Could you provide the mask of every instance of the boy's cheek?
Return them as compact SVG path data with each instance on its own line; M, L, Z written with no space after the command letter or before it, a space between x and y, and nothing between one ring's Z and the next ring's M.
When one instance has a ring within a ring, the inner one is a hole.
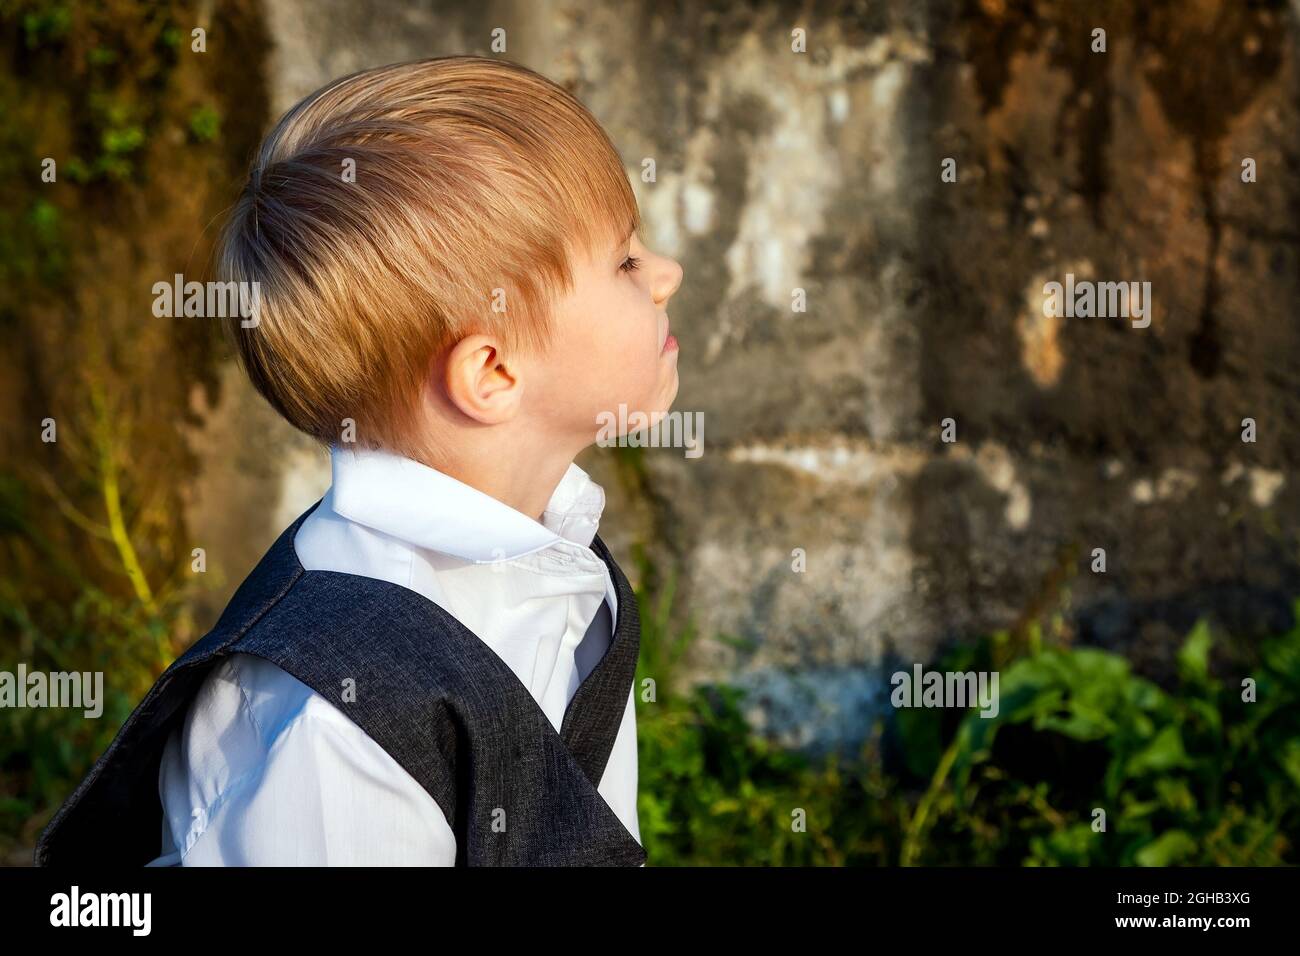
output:
M662 407L669 376L675 379L675 373L665 366L653 343L648 345L644 335L634 341L616 340L603 335L565 362L548 370L548 387L540 405L570 409L570 419L593 423L604 413L617 415L621 405L625 410L650 411L656 405ZM672 394L676 393L676 382L672 381Z

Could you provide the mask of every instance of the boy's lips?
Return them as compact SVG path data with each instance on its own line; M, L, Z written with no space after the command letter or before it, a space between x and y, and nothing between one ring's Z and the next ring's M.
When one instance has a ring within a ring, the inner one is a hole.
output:
M661 354L665 353L678 348L678 343L676 339L670 332L670 323L665 316L666 335L665 340L661 349Z

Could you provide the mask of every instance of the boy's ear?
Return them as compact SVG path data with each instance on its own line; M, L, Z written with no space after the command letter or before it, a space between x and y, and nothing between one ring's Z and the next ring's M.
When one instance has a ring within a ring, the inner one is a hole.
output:
M461 340L449 351L444 368L444 384L450 402L468 417L485 424L496 424L510 420L518 412L523 390L523 383L513 362L506 354L496 338L476 333Z

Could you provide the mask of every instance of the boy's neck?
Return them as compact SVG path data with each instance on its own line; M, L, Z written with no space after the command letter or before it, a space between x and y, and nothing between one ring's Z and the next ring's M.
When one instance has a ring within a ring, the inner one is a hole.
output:
M448 456L433 467L447 475L488 495L541 523L548 503L573 462L575 454L561 449L534 449L517 443L512 447L499 444L477 451L466 449L454 456Z

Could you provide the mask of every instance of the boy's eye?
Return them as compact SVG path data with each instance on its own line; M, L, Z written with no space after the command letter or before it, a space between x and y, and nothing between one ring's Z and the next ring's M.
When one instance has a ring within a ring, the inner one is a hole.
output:
M629 273L636 270L639 267L641 260L636 257L628 256L620 266L620 270Z

